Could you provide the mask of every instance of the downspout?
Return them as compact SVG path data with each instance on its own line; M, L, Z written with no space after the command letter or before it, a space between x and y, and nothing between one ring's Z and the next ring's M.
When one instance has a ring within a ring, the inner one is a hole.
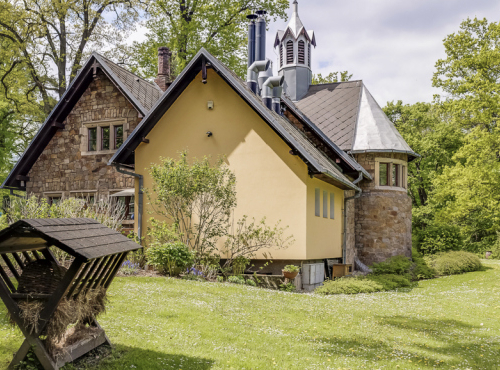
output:
M360 197L362 192L361 188L359 188L359 190L355 195L350 197L344 198L344 223L343 232L344 236L343 245L342 250L343 248L342 263L346 265L346 260L347 238L347 201L359 198ZM362 180L363 176L363 172L359 172L359 177L351 183L355 185Z
M141 243L142 233L142 228L143 194L143 176L139 174L125 170L120 167L120 165L115 165L117 172L135 177L139 179L139 188L138 211L138 215L137 219L138 223L138 227L137 229L138 233L139 243Z

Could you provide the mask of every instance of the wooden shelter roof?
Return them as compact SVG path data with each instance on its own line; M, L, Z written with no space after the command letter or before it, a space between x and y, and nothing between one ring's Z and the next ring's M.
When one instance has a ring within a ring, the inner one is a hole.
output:
M53 245L73 256L82 258L86 261L106 256L137 250L140 246L122 234L103 225L94 219L82 218L54 218L52 219L26 219L20 220L0 232L0 253L21 252L31 250L43 249Z

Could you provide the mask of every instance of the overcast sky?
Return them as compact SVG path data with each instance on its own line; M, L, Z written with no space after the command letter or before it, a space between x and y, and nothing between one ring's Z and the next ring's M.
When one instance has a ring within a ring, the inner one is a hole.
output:
M485 0L303 0L299 0L299 15L306 29L315 31L318 46L313 51L313 73L320 73L324 75L330 72L347 70L353 74L353 79L362 79L372 94L382 107L387 101L402 100L406 103L413 103L419 101L431 101L434 94L440 92L430 86L436 60L445 56L442 42L446 35L457 31L461 22L468 17L486 18L490 21L498 21L500 17L500 1ZM285 29L287 22L279 21L269 25L270 31L267 36L267 57L276 60L272 42L278 29Z

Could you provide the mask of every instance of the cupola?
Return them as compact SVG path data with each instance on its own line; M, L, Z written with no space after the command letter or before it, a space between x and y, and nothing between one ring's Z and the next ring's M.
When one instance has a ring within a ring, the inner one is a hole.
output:
M312 46L316 47L315 32L311 30L307 31L299 17L298 12L298 1L293 1L293 12L289 23L285 31L279 30L276 35L274 46L279 48L278 72L280 76L284 76L284 92L294 101L300 100L307 92L312 81L312 76L311 63L312 57L311 52Z

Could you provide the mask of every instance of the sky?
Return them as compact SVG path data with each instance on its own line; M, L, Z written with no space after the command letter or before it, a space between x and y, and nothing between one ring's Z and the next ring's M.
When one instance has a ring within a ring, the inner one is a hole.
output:
M500 21L500 1L485 0L308 0L299 0L299 15L306 29L315 31L317 46L312 55L313 73L327 74L336 71L349 71L355 80L362 79L367 87L380 105L385 106L387 102L401 100L405 103L413 103L421 101L430 102L439 90L432 87L431 81L436 61L445 57L443 40L447 35L459 30L460 23L468 17L486 18L490 21ZM284 30L288 22L280 20L270 24L267 36L267 57L276 61L276 52L272 46L277 29Z

